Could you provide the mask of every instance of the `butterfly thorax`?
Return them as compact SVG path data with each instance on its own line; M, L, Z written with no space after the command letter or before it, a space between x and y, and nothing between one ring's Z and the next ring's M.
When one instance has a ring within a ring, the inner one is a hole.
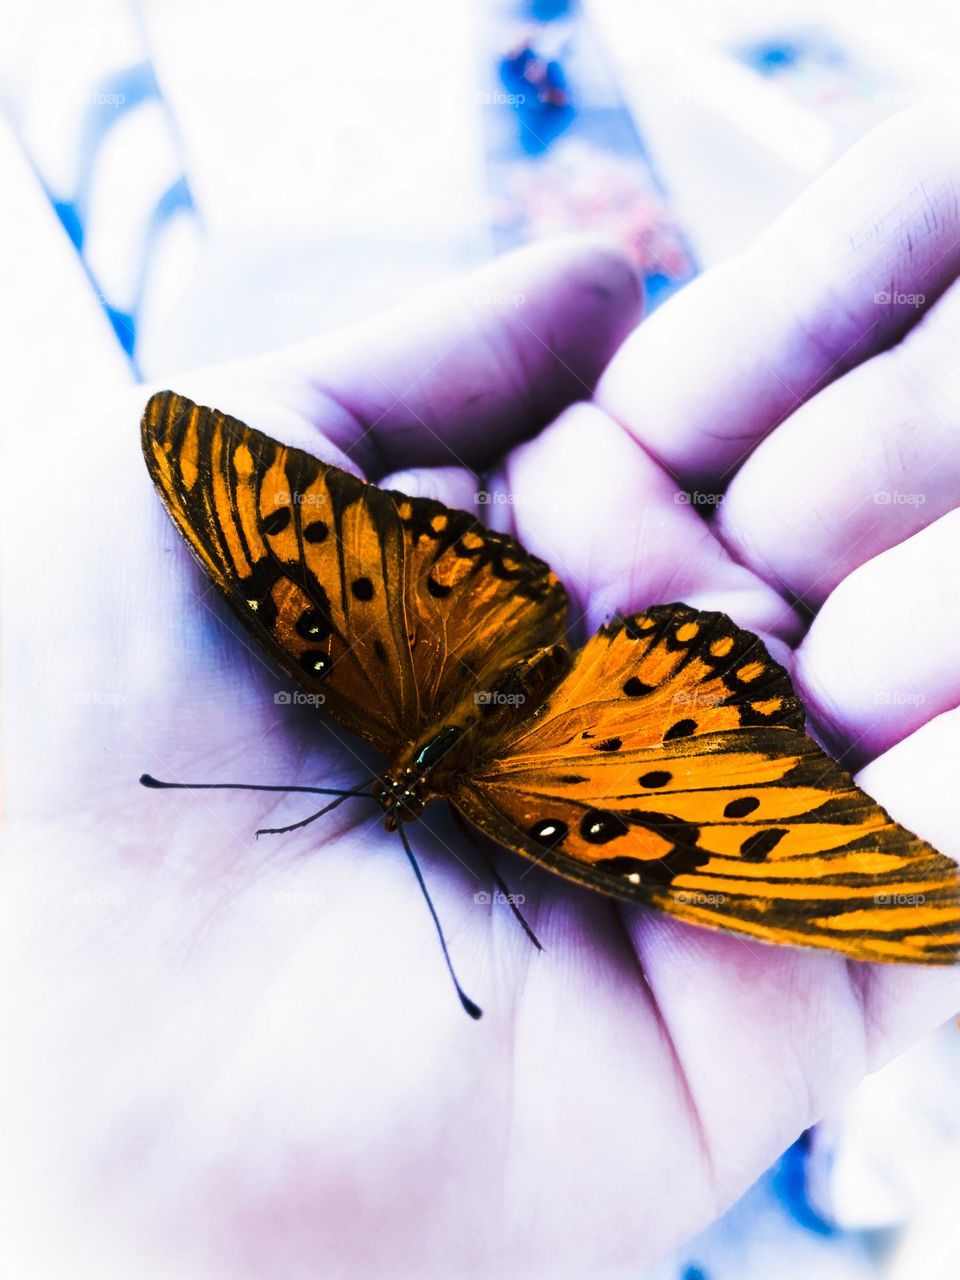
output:
M465 771L476 769L490 748L502 743L508 730L538 714L546 698L570 668L570 653L564 644L544 647L500 674L488 689L473 689L458 701L438 723L430 727L398 755L387 772L375 782L375 796L386 812L386 828L393 831L398 823L417 819L429 802L452 793Z

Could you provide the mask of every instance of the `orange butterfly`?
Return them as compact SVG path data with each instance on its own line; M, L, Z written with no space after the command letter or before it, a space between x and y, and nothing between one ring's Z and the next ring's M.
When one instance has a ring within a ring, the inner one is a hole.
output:
M403 826L441 796L492 839L559 874L617 898L648 903L687 920L772 941L834 949L859 960L949 963L956 959L960 934L957 865L896 823L804 733L804 713L785 670L772 660L760 640L722 615L671 603L608 623L575 655L565 642L566 594L549 567L511 539L438 502L383 490L169 391L152 396L142 419L142 444L150 474L175 524L234 610L281 667L309 691L323 692L325 707L340 723L386 754L392 762L373 787L390 829L398 829L425 893ZM469 1012L480 1013L456 985Z

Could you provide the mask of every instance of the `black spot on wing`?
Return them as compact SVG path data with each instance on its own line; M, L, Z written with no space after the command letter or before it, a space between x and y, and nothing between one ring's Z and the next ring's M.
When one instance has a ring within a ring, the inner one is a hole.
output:
M332 667L332 660L327 654L318 650L306 650L300 656L299 661L304 670L315 678L322 678L328 674Z
M584 814L579 827L581 837L590 844L604 844L627 834L629 827L620 816L613 812L594 809L590 809Z
M548 818L536 822L529 830L530 836L539 843L548 848L554 848L562 842L568 832L568 825L557 819Z
M696 732L697 726L696 721L686 718L676 722L667 729L663 736L662 741L665 742L690 736Z
M433 597L437 599L443 599L451 595L452 587L438 581L432 576L428 576L426 580L428 592Z
M286 507L280 507L262 519L262 528L265 534L272 536L279 534L288 527L291 517L290 509Z
M319 608L311 607L303 611L295 624L295 629L298 635L302 638L310 641L319 642L330 636L333 628L329 615Z
M639 697L647 695L653 692L653 686L645 683L635 676L627 679L623 685L623 691L626 696L631 697Z
M724 816L728 818L743 818L755 811L759 806L759 800L755 797L737 797L724 807Z
M328 536L329 532L329 526L324 520L315 520L306 524L303 529L303 540L307 543L314 545L324 542Z
M746 861L755 862L763 861L787 833L787 829L771 828L753 834L744 841L740 848L741 855Z

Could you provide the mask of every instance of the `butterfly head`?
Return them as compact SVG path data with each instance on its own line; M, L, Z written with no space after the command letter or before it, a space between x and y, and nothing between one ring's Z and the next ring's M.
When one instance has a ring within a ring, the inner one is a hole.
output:
M410 766L394 774L388 773L374 782L374 796L385 812L385 826L388 831L394 831L402 823L417 819L423 811L426 801L424 794L424 774L417 768Z
M386 813L386 830L395 830L400 823L417 819L429 801L443 792L443 784L437 785L437 773L443 773L442 764L447 770L455 760L453 749L463 736L463 727L455 725L445 725L421 742L413 745L395 761L390 771L374 783L374 794Z

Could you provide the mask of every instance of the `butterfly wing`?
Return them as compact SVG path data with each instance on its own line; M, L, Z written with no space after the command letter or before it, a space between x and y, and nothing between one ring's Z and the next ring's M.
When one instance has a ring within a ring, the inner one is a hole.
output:
M490 687L500 672L537 647L562 641L566 606L565 591L543 562L527 554L515 540L486 529L472 516L434 502L379 489L300 450L284 446L235 419L168 391L151 397L142 419L142 445L149 472L174 522L222 594L279 666L308 690L323 695L325 708L346 727L387 753L415 740L471 687Z
M737 931L765 940L831 948L858 959L950 963L958 957L959 926L957 865L893 821L803 731L803 710L785 670L773 661L760 641L722 615L669 604L608 625L587 644L535 720L518 724L451 796L458 808L493 838L559 873L619 898L647 902L695 923Z

